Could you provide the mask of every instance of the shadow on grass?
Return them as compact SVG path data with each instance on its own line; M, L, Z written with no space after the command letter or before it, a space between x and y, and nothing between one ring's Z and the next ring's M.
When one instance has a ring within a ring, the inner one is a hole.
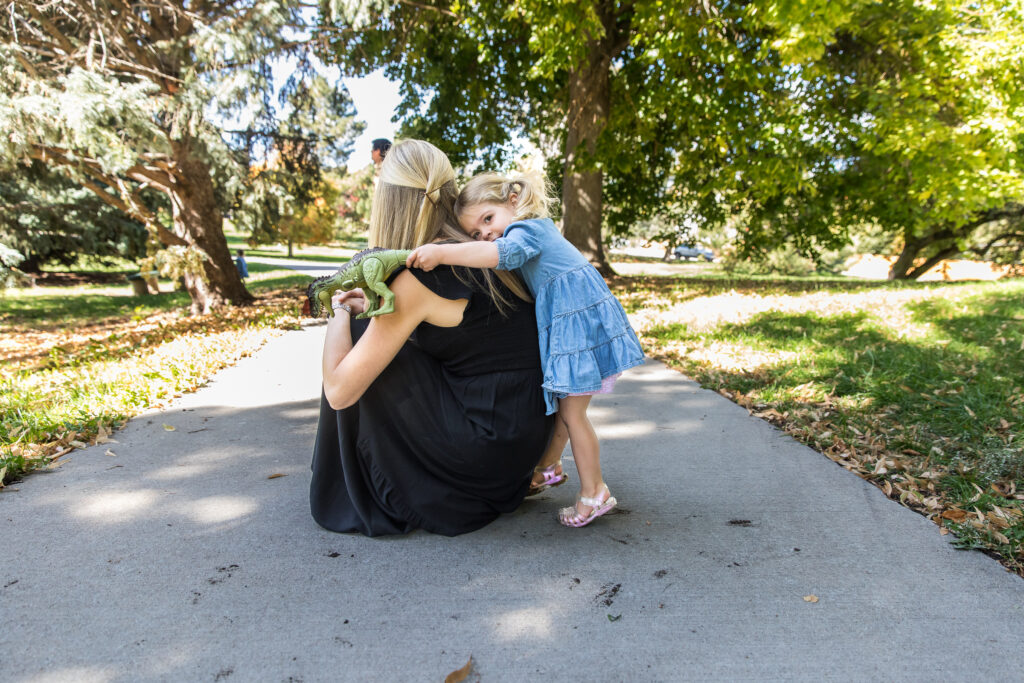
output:
M51 325L66 326L75 324L100 322L104 319L137 315L145 316L155 312L189 305L189 296L183 292L165 292L158 294L145 295L77 294L70 296L66 294L40 295L28 297L0 297L0 321L5 325L44 323Z

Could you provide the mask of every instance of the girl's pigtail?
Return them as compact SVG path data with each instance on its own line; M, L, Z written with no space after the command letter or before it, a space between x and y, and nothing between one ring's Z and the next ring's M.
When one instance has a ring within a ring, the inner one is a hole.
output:
M515 219L536 218L544 218L550 216L550 205L558 201L550 196L550 184L545 174L537 170L529 170L517 173L509 179L506 193L506 197L510 197L514 193L518 196L515 209Z

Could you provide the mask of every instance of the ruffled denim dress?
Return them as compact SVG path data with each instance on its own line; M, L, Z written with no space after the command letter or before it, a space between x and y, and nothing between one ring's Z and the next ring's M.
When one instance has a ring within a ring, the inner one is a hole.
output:
M622 307L595 268L562 235L550 219L530 219L510 224L495 242L499 255L498 270L518 269L535 300L541 362L544 375L543 386L547 415L557 411L557 399L570 395L599 391L603 380L642 363L644 353Z

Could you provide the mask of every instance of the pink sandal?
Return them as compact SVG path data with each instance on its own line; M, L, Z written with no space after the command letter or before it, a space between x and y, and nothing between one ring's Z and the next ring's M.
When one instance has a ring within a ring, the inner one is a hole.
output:
M611 495L607 485L601 485L607 495L603 499L599 497L588 497L578 496L576 505L560 509L558 514L560 523L565 526L579 528L587 525L599 517L609 512L617 505L617 500ZM577 507L579 503L592 508L588 515L584 515Z
M568 478L564 471L556 473L556 469L562 469L562 463L560 459L554 464L545 468L535 468L534 472L542 475L542 479L540 483L534 483L532 482L526 495L527 497L536 495L552 487L556 487L566 482Z

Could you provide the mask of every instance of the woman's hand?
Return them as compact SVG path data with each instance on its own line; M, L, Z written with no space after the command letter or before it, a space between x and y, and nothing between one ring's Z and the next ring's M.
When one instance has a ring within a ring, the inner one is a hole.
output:
M426 244L415 249L408 257L406 263L406 267L416 267L428 272L442 264L443 247L435 244Z
M332 296L331 300L332 308L342 303L347 304L351 307L351 315L354 316L363 313L366 307L366 303L365 296L362 289L356 288L349 291L336 291Z

